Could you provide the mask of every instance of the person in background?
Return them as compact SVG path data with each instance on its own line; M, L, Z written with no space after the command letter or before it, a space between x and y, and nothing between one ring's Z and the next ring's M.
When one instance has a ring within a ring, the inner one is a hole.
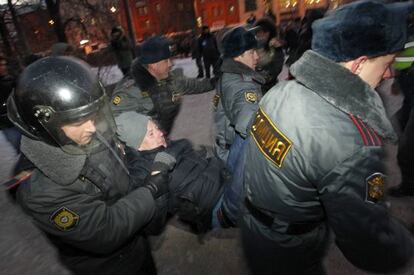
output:
M202 56L200 50L198 40L198 36L197 36L195 31L194 30L192 34L191 47L191 56L193 60L195 60L197 66L198 72L197 78L203 78L204 76L204 72L202 60Z
M215 76L218 68L216 66L219 59L220 54L218 50L217 43L215 36L210 31L209 27L205 25L202 28L202 32L198 40L198 44L200 53L203 59L206 79L211 77L211 70L212 68Z
M254 25L256 28L256 38L258 42L257 54L259 58L256 66L256 70L265 78L265 82L262 86L262 91L264 95L271 87L273 87L278 81L278 76L283 69L284 59L284 55L282 45L276 37L277 31L276 26L271 20L265 17L258 20Z
M125 34L121 26L116 26L112 28L110 35L111 39L110 44L108 50L112 52L115 56L119 68L122 72L124 76L129 72L132 60L133 60L133 51L132 46L130 41Z

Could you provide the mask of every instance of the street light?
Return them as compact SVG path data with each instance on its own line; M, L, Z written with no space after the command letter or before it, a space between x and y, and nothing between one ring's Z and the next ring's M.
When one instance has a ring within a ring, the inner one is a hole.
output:
M110 8L110 10L113 14L114 13L118 10L113 6Z
M54 22L53 20L49 20L48 22L51 26L52 24L53 26Z

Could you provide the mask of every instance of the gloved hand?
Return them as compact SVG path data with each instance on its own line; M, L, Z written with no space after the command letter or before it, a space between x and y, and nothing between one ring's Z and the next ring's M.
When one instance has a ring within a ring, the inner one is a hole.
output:
M149 189L154 199L156 199L164 194L168 193L169 190L168 185L169 180L169 176L167 172L163 172L153 175L148 175L144 182L144 187Z
M154 159L154 162L151 169L152 173L153 176L155 172L166 172L171 170L174 168L176 161L175 157L170 154L166 152L161 152L157 153Z

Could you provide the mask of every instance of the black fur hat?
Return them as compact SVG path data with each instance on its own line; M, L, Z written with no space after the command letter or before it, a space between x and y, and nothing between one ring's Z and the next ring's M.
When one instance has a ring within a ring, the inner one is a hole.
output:
M361 56L376 57L393 53L403 49L407 38L407 14L414 9L413 3L405 2L386 4L376 1L358 1L353 3L345 5L332 12L328 16L314 22L312 26L313 31L312 44L312 50L336 62L341 62L353 60Z
M242 27L238 27L231 29L224 34L222 42L222 48L223 52L222 57L225 58L231 58L236 57L242 54L246 51L257 47L257 41L254 34Z
M168 40L162 36L155 36L150 38L143 43L140 48L140 52L141 54L139 58L138 57L138 62L142 64L150 64L159 62L159 61L167 59L171 57L170 45Z

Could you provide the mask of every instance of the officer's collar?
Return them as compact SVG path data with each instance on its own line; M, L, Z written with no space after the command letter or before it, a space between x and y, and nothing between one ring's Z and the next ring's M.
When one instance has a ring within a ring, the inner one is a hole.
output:
M86 160L86 155L71 155L64 152L61 148L50 145L44 142L31 139L23 135L21 141L21 151L42 173L53 181L61 185L67 185L73 183L79 176Z
M252 69L246 65L240 62L236 61L231 58L226 58L228 59L224 59L222 65L220 69L223 73L231 73L240 74L244 77L249 76L253 79L260 84L264 84L265 83L265 79L257 72Z
M135 69L136 71L133 75L136 83L140 89L144 91L149 89L157 84L157 82L156 78L149 73L147 69L140 64L137 64Z
M374 129L380 136L391 141L395 142L397 138L390 122L387 117L383 103L377 92L373 89L359 77L340 65L322 56L311 50L309 50L295 63L291 66L290 71L297 81L317 94L343 112L357 116Z

